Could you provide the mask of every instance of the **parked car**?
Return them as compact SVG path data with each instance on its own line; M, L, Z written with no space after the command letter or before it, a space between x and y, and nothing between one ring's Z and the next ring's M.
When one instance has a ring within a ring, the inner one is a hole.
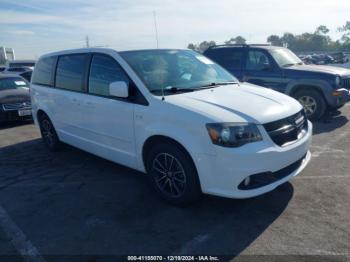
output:
M248 198L268 192L299 174L311 159L309 150L313 126L306 118L301 105L295 100L283 94L246 83L240 84L237 79L221 67L198 53L188 50L147 50L118 52L111 49L92 48L57 52L42 56L38 61L34 70L31 85L31 95L34 120L40 129L44 144L52 151L58 150L61 141L104 158L147 173L154 188L163 198L173 204L184 205L196 200L204 193L234 198Z
M31 105L29 91L29 83L24 79L16 75L12 75L0 74L0 122L6 121L19 120L27 120L31 118Z
M26 71L22 73L18 74L29 82L31 81L32 71L31 69L30 71Z
M347 63L349 60L346 55L342 52L336 52L331 54L334 59L334 63L341 64Z
M26 67L31 69L32 70L34 69L35 63L37 61L33 60L19 60L15 59L17 60L8 60L5 65L10 68L13 67Z
M3 73L8 74L19 74L29 71L33 71L28 67L6 67L3 72Z
M224 67L230 72L236 76L239 80L270 88L289 95L297 99L303 106L309 119L318 119L322 117L327 109L336 109L341 107L350 100L350 70L344 68L327 66L306 65L292 52L288 49L280 47L260 45L224 45L211 47L204 52L205 55Z
M314 60L312 56L310 55L306 55L302 57L299 58L304 62L302 63L309 64L314 64L315 61Z

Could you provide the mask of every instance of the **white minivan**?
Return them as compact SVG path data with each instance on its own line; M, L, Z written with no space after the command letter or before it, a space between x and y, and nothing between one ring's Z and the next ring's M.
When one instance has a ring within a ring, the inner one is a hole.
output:
M278 92L245 83L239 83L236 78L211 60L193 51L161 49L118 52L112 49L91 48L57 52L42 56L38 61L34 70L31 86L32 111L35 122L40 128L43 140L50 150L58 150L61 141L99 156L146 173L155 189L161 196L172 204L185 205L196 200L204 193L233 198L249 198L268 192L297 175L305 168L311 157L309 150L312 136L312 125L306 118L301 105L294 99Z

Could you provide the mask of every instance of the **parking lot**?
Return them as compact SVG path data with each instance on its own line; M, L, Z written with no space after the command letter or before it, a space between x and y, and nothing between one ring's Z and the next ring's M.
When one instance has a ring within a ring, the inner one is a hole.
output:
M350 132L350 106L346 106L339 111L314 124L314 131L312 151L313 157L305 171L291 182L283 185L272 192L256 198L244 200L233 200L206 196L199 204L186 208L175 208L161 201L148 185L145 175L68 146L56 153L48 153L41 141L38 131L32 123L18 124L0 124L0 255L33 254L25 259L39 261L58 261L62 258L76 260L75 255L86 255L89 261L112 259L119 255L227 255L230 259L242 254L237 260L251 257L243 255L295 255L279 257L277 261L283 259L294 261L296 255L317 256L315 261L328 257L336 261L348 261L350 257ZM21 256L11 258L20 260ZM267 256L269 262L272 257Z

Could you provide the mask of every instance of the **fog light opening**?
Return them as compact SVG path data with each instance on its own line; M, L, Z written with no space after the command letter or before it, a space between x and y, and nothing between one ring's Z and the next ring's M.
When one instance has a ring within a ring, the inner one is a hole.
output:
M250 176L248 176L244 181L244 186L248 186L249 185L251 180Z

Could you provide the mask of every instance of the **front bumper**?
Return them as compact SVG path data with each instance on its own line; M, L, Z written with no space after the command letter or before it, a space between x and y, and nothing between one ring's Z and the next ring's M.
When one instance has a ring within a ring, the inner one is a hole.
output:
M31 119L33 117L30 115L20 116L18 112L18 110L7 110L5 111L0 108L0 122L14 121L23 120ZM31 108L26 108L23 110L31 110Z
M331 94L331 99L328 101L330 106L333 107L338 107L343 105L349 101L350 101L350 90L343 88L342 88L332 91L332 93L335 91L336 91L337 95L336 96Z
M301 172L306 166L311 158L311 154L309 150L312 138L312 123L308 121L308 131L301 139L290 145L283 147L274 144L266 132L262 133L264 139L260 142L252 143L243 146L239 148L225 148L217 146L215 154L199 154L195 159L196 164L200 179L202 190L205 193L232 198L248 198L260 195L270 191L274 189L278 186L288 181ZM271 183L251 189L240 189L240 185L244 179L251 175L263 173L278 173L282 170L288 170L286 174ZM292 169L286 168L293 165ZM293 166L299 160L299 164Z

